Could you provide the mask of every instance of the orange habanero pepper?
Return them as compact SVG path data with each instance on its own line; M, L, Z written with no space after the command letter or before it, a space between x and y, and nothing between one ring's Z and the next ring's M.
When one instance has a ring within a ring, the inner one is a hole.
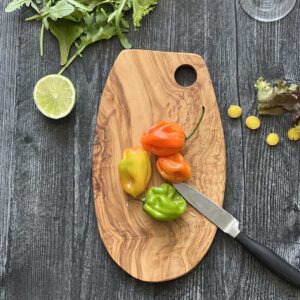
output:
M165 121L161 121L148 129L144 134L141 139L141 143L145 150L157 156L167 156L175 154L181 151L184 146L185 142L195 133L199 126L203 117L206 109L202 106L202 113L195 127L191 133L187 136L186 136L183 128L179 124L172 122Z
M156 165L157 169L162 177L166 180L173 183L183 182L192 177L191 167L187 161L180 153L177 153L172 155L164 157L159 157L156 162Z

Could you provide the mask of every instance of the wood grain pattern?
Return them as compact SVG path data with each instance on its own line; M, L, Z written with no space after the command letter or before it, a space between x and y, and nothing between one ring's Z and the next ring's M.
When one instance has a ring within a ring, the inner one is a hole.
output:
M7 49L14 50L16 47L15 40L19 32L19 27L18 22L15 21L16 16L4 15L0 13L0 24L6 24L6 26L11 28L11 33L8 35L0 34L0 65L2 66L0 74L0 88L1 92L0 99L1 106L0 111L0 299L5 298L5 293L1 283L4 277L8 260L9 237L8 239L10 214L8 213L10 210L10 205L13 193L13 171L14 167L13 160L14 155L13 150L14 139L13 138L14 127L15 111L16 78L17 65L19 57L16 53L12 58L7 50ZM0 6L0 11L2 11L6 1L1 1Z
M158 282L173 279L185 274L197 265L209 249L217 228L190 207L184 216L174 222L161 222L153 220L143 212L140 201L131 200L123 191L119 181L118 164L125 148L137 145L144 131L153 124L161 120L171 120L183 125L187 132L191 131L198 118L202 104L206 109L206 114L198 132L191 141L186 144L184 151L186 157L191 163L193 177L189 182L219 204L223 204L225 185L225 148L223 132L219 112L209 74L203 59L199 55L135 50L125 50L119 55L110 73L102 96L94 142L93 174L94 199L99 228L102 239L110 255L123 269L134 277L144 281ZM197 81L191 87L183 87L177 84L174 76L177 68L183 65L190 65L197 71ZM163 182L154 168L150 186L158 185Z

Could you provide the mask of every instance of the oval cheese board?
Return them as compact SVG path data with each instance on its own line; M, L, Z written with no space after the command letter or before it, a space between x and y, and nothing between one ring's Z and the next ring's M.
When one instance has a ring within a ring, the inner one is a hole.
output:
M183 216L175 221L163 222L151 219L143 210L141 202L132 199L123 192L119 179L118 166L125 148L140 145L140 138L146 129L160 120L168 120L180 123L187 132L192 129L198 118L203 105L206 109L205 116L196 134L186 143L183 153L191 165L193 176L188 182L217 203L223 206L226 174L225 161L226 157L223 130L217 103L207 66L201 56L195 54L162 52L142 50L124 50L117 58L107 80L102 96L98 114L93 149L93 186L94 200L100 236L110 256L120 267L135 278L149 282L159 282L174 279L187 273L200 262L210 247L216 232L216 227L190 206ZM197 78L194 84L184 88L175 81L175 70L185 65L191 66L196 72ZM149 186L158 185L163 182L155 170L153 157L153 173Z

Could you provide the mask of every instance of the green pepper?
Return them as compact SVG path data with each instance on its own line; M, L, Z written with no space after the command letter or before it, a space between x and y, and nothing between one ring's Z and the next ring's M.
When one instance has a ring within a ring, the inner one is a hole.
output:
M139 195L144 192L149 182L151 175L151 163L149 155L147 151L140 147L132 147L124 150L123 156L121 161L119 164L119 172L121 184L125 192L134 197L140 196Z
M144 211L148 213L151 217L158 220L165 221L174 220L181 216L186 210L187 204L184 198L178 193L174 187L164 182L160 187L153 187L148 190L143 206Z

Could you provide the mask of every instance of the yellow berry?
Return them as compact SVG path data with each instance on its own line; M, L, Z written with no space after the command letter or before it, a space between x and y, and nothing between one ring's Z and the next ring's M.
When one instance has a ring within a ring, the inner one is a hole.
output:
M279 142L279 136L275 133L272 133L268 134L268 135L266 139L267 144L271 146L274 146L278 144Z
M236 105L230 105L230 107L229 107L227 112L229 117L234 118L239 118L242 114L242 108L240 106Z
M260 126L260 120L255 116L249 116L246 120L246 126L250 129L254 130L259 128Z
M290 129L289 128L288 134L288 138L291 140L296 141L300 139L300 132L294 127Z

